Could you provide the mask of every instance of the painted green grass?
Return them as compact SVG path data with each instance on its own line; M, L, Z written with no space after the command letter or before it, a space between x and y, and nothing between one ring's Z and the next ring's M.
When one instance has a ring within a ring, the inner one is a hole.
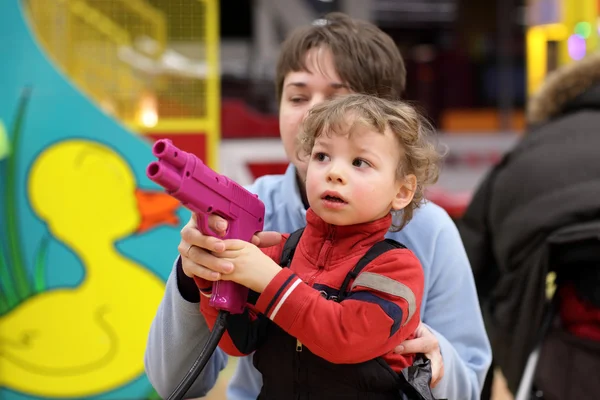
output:
M152 388L146 397L146 400L162 400L161 398L156 391Z
M3 221L0 228L3 232L1 236L6 239L0 244L0 316L8 312L30 297L46 289L45 278L45 263L48 241L46 237L38 245L34 259L33 269L27 266L18 218L19 213L18 196L18 169L22 132L31 91L26 87L20 98L14 123L8 135L8 145L3 159L0 159L0 181L5 183Z
M1 120L0 121L0 160L1 160L7 157L10 150L8 135L5 127Z

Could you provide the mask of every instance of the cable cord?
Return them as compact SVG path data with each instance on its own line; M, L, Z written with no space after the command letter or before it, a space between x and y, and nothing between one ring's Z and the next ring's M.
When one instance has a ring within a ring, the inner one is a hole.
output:
M184 398L184 396L203 370L217 346L226 329L226 319L229 314L227 311L221 310L218 314L216 322L206 344L205 345L197 358L185 376L171 394L167 400L180 400Z

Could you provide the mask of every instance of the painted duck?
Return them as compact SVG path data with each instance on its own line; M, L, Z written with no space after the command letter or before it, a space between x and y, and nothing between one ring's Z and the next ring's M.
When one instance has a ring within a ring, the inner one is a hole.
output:
M179 205L177 201L163 193L144 192L136 187L136 180L130 168L123 158L111 149L97 142L81 140L67 140L46 148L34 162L29 174L28 189L31 205L38 217L46 222L49 232L79 258L85 271L82 281L75 287L53 289L30 298L0 318L0 386L28 394L60 398L92 395L112 390L132 381L143 373L143 356L150 325L164 291L164 282L152 272L136 261L120 253L115 246L117 241L161 224L178 225L179 221L175 213ZM61 265L48 265L49 270Z

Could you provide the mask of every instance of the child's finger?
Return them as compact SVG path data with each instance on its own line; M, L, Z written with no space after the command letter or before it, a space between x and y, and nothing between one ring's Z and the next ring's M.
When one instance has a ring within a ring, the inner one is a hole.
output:
M240 252L239 250L225 250L225 251L218 253L213 253L214 256L222 260L229 260L237 258L239 256Z
M242 240L236 239L226 239L228 240L224 240L225 248L226 252L228 250L240 250L244 248L248 245L248 242Z
M280 243L282 239L280 232L266 231L255 234L251 242L259 247L268 247L276 245Z

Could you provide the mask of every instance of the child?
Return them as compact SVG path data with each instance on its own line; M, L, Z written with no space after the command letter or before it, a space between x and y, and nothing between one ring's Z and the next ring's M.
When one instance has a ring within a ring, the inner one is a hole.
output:
M412 252L396 242L386 241L388 249L375 253L376 258L366 261L358 275L347 277L368 251L381 241L389 229L400 230L411 218L414 210L423 201L423 187L437 180L440 155L426 137L429 131L415 110L406 104L359 94L351 94L315 106L306 117L300 137L300 157L309 155L306 179L306 189L309 206L306 229L288 236L284 234L284 243L261 250L253 244L238 240L226 240L226 250L217 256L233 263L234 272L221 278L235 281L260 294L247 313L228 317L228 331L219 346L230 355L244 355L255 351L254 364L264 377L260 398L286 399L302 393L314 398L344 398L397 399L402 390L399 372L413 363L415 355L399 355L392 351L400 342L413 337L420 320L420 309L424 286L423 269ZM201 284L201 310L211 328L218 312L208 304L212 282L198 280ZM282 268L279 263L289 241L297 240L297 250L288 268ZM397 225L392 222L392 214L400 218Z

